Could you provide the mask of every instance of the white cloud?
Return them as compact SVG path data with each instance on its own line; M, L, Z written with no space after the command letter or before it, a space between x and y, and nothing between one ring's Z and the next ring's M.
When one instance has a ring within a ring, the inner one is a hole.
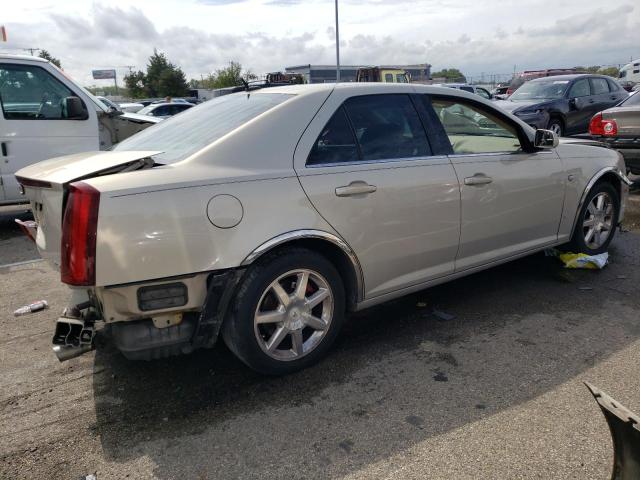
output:
M67 9L47 5L43 0L31 0L26 7L3 5L3 21L9 31L10 42L0 48L40 47L46 49L61 59L66 72L85 84L97 83L90 79L91 69L132 65L142 69L154 48L164 52L191 77L198 77L235 60L259 73L281 69L291 64L334 63L333 0L209 0L191 1L161 0L120 0L117 4L104 0L89 7L82 0L66 0ZM561 4L547 0L458 1L396 0L341 0L341 59L343 64L430 63L437 69L455 66L470 75L511 72L515 63L517 69L624 63L631 56L640 57L640 7L629 3L606 7L594 0L566 0ZM126 72L126 68L118 68L120 76Z

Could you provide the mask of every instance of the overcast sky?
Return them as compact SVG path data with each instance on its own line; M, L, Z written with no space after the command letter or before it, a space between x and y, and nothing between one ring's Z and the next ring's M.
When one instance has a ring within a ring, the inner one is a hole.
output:
M127 72L126 65L143 68L154 47L163 52L191 78L198 78L234 60L258 73L280 70L286 66L312 63L335 64L334 5L332 0L98 0L94 2L75 0L3 0L0 12L0 25L6 25L9 41L0 45L0 50L18 53L21 48L44 48L60 59L66 72L85 85L109 82L91 80L91 69L117 67L120 76ZM551 67L618 64L640 57L640 4L637 0L604 2L593 0L340 0L341 62L347 64L431 63L434 70L455 66L470 76L518 70Z

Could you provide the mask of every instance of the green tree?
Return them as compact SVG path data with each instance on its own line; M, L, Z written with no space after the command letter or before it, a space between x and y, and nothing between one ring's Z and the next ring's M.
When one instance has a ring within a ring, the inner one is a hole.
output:
M431 73L432 78L444 78L448 81L455 82L466 82L466 78L459 69L453 68L444 69L443 70Z
M129 94L133 98L143 98L146 96L145 81L145 74L141 70L136 72L131 72L124 77L124 82Z
M154 49L154 52L149 59L146 72L140 71L130 73L124 77L125 84L132 98L174 96L178 97L186 95L189 87L182 69L176 66L169 61L164 54Z
M616 78L618 77L619 73L619 69L615 67L608 67L604 68L600 68L597 73L604 75L610 76Z
M213 73L208 75L206 79L202 82L198 82L202 85L202 88L214 89L230 87L241 85L243 78L245 81L256 80L258 77L249 69L243 71L242 65L238 62L230 61L228 66L222 69L218 69Z
M58 67L58 68L62 68L61 63L59 59L52 56L48 51L43 49L44 50L40 50L39 57L47 60Z

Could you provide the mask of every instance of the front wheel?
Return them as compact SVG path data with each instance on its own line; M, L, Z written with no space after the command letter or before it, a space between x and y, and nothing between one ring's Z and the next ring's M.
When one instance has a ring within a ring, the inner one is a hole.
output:
M250 267L237 293L230 313L223 326L223 338L230 349L245 363L253 369L264 374L279 375L290 373L307 367L319 360L327 351L335 339L342 325L345 307L345 297L343 284L339 274L331 262L318 253L303 248L290 248L269 254Z
M564 131L564 127L563 126L562 121L556 118L551 118L548 125L547 129L553 132L559 137L563 136Z
M614 187L609 183L601 183L595 185L588 194L586 200L579 213L578 219L569 248L578 253L593 255L605 252L613 239L618 221L620 206L620 202L618 194Z

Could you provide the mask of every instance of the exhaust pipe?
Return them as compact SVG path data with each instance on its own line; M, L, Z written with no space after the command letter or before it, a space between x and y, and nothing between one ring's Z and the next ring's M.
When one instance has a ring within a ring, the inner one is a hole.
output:
M63 362L82 355L91 351L93 348L91 344L82 344L78 346L64 345L57 345L53 346L53 351L57 357L60 362Z

